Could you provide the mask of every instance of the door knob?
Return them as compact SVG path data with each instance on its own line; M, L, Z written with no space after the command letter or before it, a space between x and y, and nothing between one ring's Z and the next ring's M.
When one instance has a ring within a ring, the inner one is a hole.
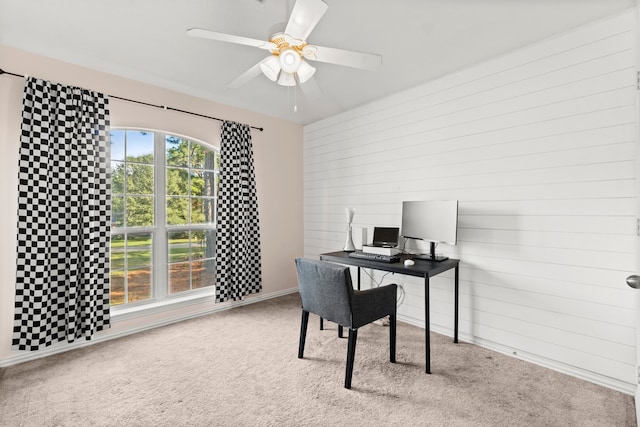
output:
M640 288L640 276L636 275L631 275L626 278L627 285L633 288L638 289Z

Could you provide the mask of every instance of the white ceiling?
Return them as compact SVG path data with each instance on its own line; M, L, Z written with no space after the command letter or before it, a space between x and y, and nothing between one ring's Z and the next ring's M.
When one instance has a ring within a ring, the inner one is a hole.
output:
M315 80L324 94L313 102L305 100L300 91L280 86L261 75L241 88L229 89L226 84L265 57L267 52L257 48L189 37L185 30L195 27L266 40L277 30L282 30L294 2L288 0L0 0L0 44L17 48L54 58L302 124L310 123L447 74L592 21L635 7L634 0L325 0L329 8L308 39L309 44L382 54L383 64L378 71L368 71L316 62ZM0 58L0 69L23 74L31 71L14 69Z

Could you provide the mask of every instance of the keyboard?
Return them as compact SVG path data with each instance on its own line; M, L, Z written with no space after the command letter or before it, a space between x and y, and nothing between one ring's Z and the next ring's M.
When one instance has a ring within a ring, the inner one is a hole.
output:
M364 252L360 251L357 251L349 253L349 257L354 258L375 261L388 263L392 263L400 261L400 257L396 255L386 255Z

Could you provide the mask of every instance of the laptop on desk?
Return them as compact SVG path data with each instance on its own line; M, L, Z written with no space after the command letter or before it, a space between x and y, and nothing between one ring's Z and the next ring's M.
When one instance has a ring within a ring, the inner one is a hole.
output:
M399 228L395 227L374 227L373 238L373 242L370 246L378 247L393 248L398 245L399 233Z

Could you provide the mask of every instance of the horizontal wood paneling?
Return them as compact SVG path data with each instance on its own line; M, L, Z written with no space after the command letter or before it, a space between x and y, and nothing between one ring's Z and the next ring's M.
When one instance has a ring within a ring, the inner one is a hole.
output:
M555 367L564 366L573 374L583 372L585 378L598 377L613 387L629 390L635 383L635 315L632 294L623 281L635 268L636 166L637 126L634 10L538 43L440 79L313 124L304 128L304 191L305 255L311 257L343 247L345 236L345 207L356 208L354 227L369 229L369 239L373 226L400 226L402 200L459 199L458 245L440 245L437 250L461 260L460 332L464 338L542 360ZM362 277L364 287L394 282L402 286L399 311L402 318L417 324L424 322L424 287L421 279L370 272ZM453 318L452 273L448 272L431 280L430 302L432 327L451 334ZM408 250L425 251L424 243L411 241Z

